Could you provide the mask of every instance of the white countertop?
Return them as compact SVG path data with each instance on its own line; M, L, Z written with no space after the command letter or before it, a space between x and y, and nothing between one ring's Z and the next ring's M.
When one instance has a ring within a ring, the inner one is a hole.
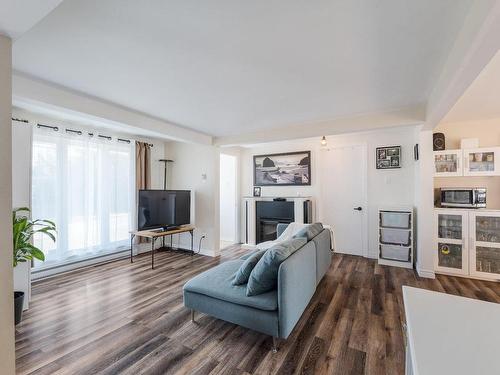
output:
M462 375L482 374L481 375L500 374L500 304L487 302L409 287L403 285L403 294L411 358L414 375L441 375L445 374Z

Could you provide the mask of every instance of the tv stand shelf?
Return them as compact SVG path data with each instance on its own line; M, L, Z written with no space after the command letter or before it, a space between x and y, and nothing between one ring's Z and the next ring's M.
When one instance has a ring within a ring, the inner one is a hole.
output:
M156 239L160 238L164 238L167 236L171 236L175 234L186 233L186 232L190 233L191 237L191 249L186 251L189 251L194 256L194 249L193 244L195 227L191 225L186 225L170 230L150 230L134 231L130 232L131 236L130 261L133 263L133 241L136 236L151 239L151 268L154 269L154 259L155 247Z

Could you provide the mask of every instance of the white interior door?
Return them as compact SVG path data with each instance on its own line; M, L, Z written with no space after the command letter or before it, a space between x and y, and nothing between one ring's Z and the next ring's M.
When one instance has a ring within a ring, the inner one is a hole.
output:
M349 145L351 146L335 147L324 151L322 167L322 200L321 215L323 223L330 224L334 230L336 252L362 256L367 256L367 202L366 193L367 159L366 145Z

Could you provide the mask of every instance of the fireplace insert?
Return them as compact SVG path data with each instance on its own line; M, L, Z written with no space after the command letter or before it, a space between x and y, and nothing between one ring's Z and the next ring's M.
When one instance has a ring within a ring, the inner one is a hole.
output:
M294 220L294 202L286 201L256 201L256 242L257 244L262 242L275 240L277 237L277 225L281 223L288 224L292 223Z

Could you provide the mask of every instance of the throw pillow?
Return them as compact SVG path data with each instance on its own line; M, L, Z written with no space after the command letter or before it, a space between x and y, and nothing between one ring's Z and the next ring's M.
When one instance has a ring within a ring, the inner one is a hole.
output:
M232 283L232 285L239 285L247 283L250 275L255 266L259 261L267 250L262 250L253 253L248 256L238 270L234 276Z
M245 260L247 259L259 251L260 250L256 250L252 251L240 257L241 260Z
M317 235L323 230L323 225L320 223L315 223L305 227L295 234L293 237L294 238L304 237L305 238L309 241Z
M275 289L277 285L278 273L280 264L296 251L306 244L307 240L304 238L295 238L290 240L278 243L266 251L265 253L255 266L248 279L246 294L248 296L252 296L264 293Z

